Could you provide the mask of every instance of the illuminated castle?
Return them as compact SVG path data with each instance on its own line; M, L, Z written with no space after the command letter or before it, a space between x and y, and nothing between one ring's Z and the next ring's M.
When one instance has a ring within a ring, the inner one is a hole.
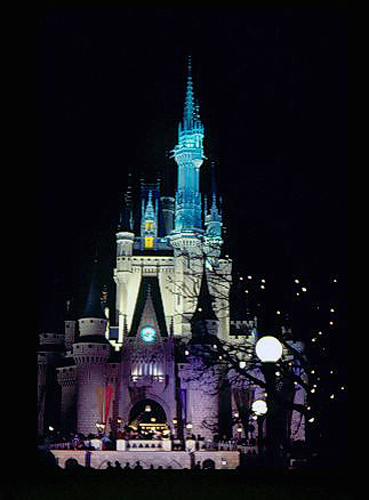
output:
M96 434L97 425L104 424L106 432L116 433L128 425L149 430L151 425L181 437L189 430L196 436L213 439L215 435L231 437L240 431L231 416L249 407L259 389L239 384L222 391L222 372L216 371L199 378L200 360L189 354L188 343L202 343L204 324L208 332L227 342L255 344L257 332L256 318L231 316L229 300L232 266L231 260L222 256L222 215L213 175L212 190L209 199L202 198L200 190L200 168L205 158L203 146L204 128L200 120L199 107L195 102L191 71L191 59L189 62L183 120L178 127L178 142L171 153L178 167L175 197L160 196L160 183L141 183L140 220L134 225L131 186L127 189L116 236L116 266L113 273L116 286L116 324L109 324L101 303L101 291L93 270L85 311L78 317L65 319L65 334L41 334L39 353L39 431L42 435L49 424L57 425L66 430L76 430L85 435ZM52 420L52 408L60 408L58 424ZM248 428L241 435L250 437ZM134 234L134 227L139 227L139 234Z

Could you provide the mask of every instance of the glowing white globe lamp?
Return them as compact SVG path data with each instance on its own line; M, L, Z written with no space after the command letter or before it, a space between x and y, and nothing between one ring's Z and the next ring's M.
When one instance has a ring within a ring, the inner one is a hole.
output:
M263 400L257 400L252 403L252 410L257 416L261 416L267 413L268 408L266 402Z
M272 336L264 336L259 339L256 344L255 348L256 354L262 362L277 362L281 358L283 349L282 345L278 339Z

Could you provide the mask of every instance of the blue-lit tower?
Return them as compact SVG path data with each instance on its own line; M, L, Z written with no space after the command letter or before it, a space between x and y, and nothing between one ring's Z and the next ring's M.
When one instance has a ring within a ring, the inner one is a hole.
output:
M155 250L157 247L159 217L159 183L153 184L143 183L142 181L141 186L141 250L151 249Z
M207 204L205 202L204 213L205 230L204 239L204 250L206 257L206 262L205 262L207 269L215 269L218 265L218 260L220 256L223 243L222 232L222 214L217 202L217 197L214 167L214 163L212 163L211 169L212 185L210 209L208 210Z
M178 171L177 188L175 198L175 218L174 233L186 233L190 232L198 233L202 231L201 208L201 198L199 180L200 168L205 157L203 151L204 128L200 120L199 113L199 107L195 103L192 79L191 57L189 57L188 66L187 88L185 101L183 121L179 123L178 134L178 142L173 151L173 155L175 160L178 165Z

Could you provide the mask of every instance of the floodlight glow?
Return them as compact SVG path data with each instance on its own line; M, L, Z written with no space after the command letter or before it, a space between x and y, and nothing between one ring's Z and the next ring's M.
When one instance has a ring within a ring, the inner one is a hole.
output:
M283 350L282 345L279 340L272 336L264 336L257 341L255 348L256 354L262 362L277 362L282 355Z

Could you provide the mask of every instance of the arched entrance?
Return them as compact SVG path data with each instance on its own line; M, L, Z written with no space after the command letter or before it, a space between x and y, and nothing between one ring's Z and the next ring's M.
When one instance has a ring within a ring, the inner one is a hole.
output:
M204 459L202 466L203 469L215 469L215 461L209 458L205 460Z
M166 413L161 405L152 399L143 399L135 404L132 408L129 415L129 427L138 435L147 439L150 439L154 437L165 437L169 435L170 431L167 421Z

